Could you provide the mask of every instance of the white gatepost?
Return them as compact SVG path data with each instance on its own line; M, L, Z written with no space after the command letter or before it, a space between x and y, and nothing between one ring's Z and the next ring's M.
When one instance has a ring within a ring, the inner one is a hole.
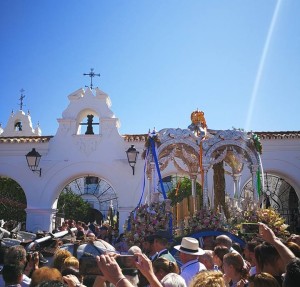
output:
M26 211L27 216L26 225L26 230L32 232L43 231L48 232L52 232L54 228L53 223L55 217L57 212L57 209L33 209L27 208Z

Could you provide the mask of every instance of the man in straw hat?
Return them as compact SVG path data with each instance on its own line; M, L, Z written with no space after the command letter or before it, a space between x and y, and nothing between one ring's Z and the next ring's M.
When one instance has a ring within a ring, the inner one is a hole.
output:
M197 239L190 237L183 237L181 243L181 245L174 246L175 249L179 251L179 257L181 261L183 264L181 267L181 274L180 274L184 279L188 287L192 279L196 274L202 270L206 270L206 267L201 263L198 260L199 255L202 255L206 252L200 248L199 247L199 242Z

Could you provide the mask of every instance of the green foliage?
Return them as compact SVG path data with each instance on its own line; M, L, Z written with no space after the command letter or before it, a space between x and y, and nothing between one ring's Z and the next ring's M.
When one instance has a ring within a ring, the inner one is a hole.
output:
M90 206L88 203L83 200L81 196L76 194L71 191L73 190L64 190L60 195L57 206L59 214L60 213L64 213L65 220L66 219L73 219L76 221L81 221L88 222L88 218L89 214Z
M256 134L253 134L252 137L253 143L256 150L259 154L262 154L262 145L260 141L260 137Z
M5 177L0 177L0 218L6 221L11 220L15 220L19 222L23 222L26 221L26 214L25 210L27 205L26 197L24 191L18 183L12 179Z
M181 202L183 199L192 195L192 181L188 178L185 177L180 180L179 187L177 186L172 189L167 195L168 198L171 199L171 205L173 206L177 203ZM201 186L197 181L196 186L196 195L200 196L201 192ZM177 190L178 187L178 192Z

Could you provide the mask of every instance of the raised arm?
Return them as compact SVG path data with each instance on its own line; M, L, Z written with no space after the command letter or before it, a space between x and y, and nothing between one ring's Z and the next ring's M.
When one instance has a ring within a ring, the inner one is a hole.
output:
M259 223L259 234L262 239L271 244L275 247L283 261L286 266L295 256L291 250L278 238L276 236L272 230L267 225L263 223Z
M137 254L138 258L138 260L136 263L136 264L137 267L140 271L146 278L150 284L151 287L163 287L163 286L158 279L154 273L152 263L148 257L144 254Z
M133 287L133 286L126 278L123 274L121 269L113 256L111 256L108 254L104 255L97 256L97 263L99 268L102 272L105 279L113 284L117 287Z

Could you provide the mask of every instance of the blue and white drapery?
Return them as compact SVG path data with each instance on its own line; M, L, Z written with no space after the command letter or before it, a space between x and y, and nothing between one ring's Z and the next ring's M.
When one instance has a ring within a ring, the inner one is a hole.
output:
M146 184L146 174L148 159L149 156L152 156L155 166L155 174L151 175L155 178L155 177L157 173L159 183L160 185L162 195L164 200L168 199L167 198L167 197L163 183L158 160L156 144L155 143L155 138L158 136L154 130L152 133L149 133L148 142L149 143L147 147L145 159L143 180L142 191L142 193L140 199L137 206L133 212L133 217L135 218L137 208L138 208L142 205L142 201L144 197ZM170 212L169 227L170 232L171 232L173 227L172 220L172 215ZM127 229L130 230L131 226L129 221ZM149 192L154 192L151 190L149 190Z
M149 140L150 144L148 148L148 150L151 146L151 150L153 158L158 176L161 189L164 200L168 199L167 198L163 183L160 170L159 165L157 154L155 142L153 137L149 137Z

